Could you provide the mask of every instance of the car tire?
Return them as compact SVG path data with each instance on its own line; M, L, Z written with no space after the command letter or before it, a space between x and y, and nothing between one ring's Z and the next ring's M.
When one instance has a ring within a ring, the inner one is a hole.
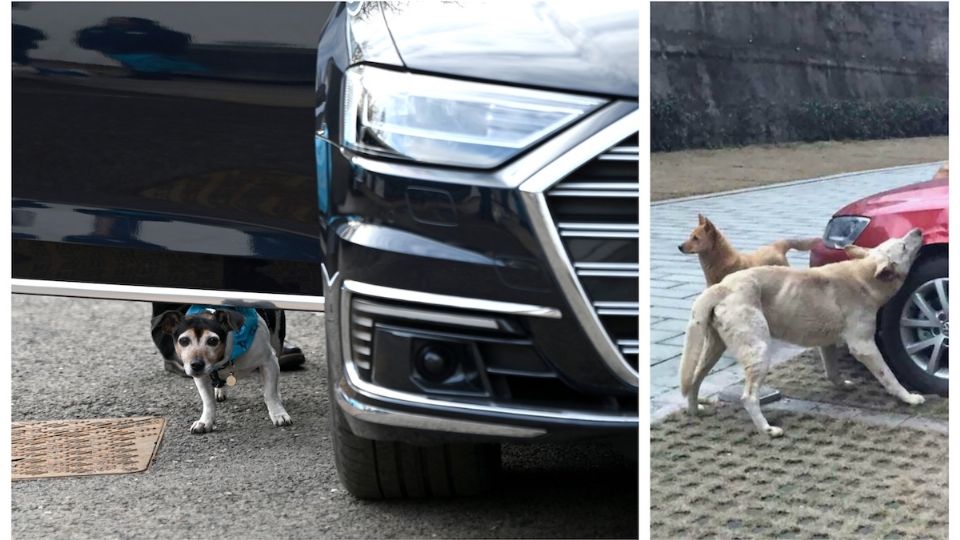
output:
M336 466L341 483L354 496L363 499L413 499L433 496L444 497L474 495L489 491L495 484L500 472L500 446L496 444L449 444L422 446L393 441L378 441L357 436L351 432L340 410L334 405L332 437Z
M921 319L932 322L923 312L913 299L913 295L919 292L926 300L933 313L939 316L943 311L936 285L937 280L942 280L944 295L948 298L948 258L946 254L938 254L921 259L914 264L904 284L894 297L883 307L879 315L878 341L886 362L903 385L924 394L948 395L949 381L947 377L932 374L923 366L930 367L930 359L936 349L932 346L909 353L906 346L943 336L943 344L938 366L948 368L948 326L912 327L901 327L901 318L905 313L909 319ZM924 361L924 354L928 360Z

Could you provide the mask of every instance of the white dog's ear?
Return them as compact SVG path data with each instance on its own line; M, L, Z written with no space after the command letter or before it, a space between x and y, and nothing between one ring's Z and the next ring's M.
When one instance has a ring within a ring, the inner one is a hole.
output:
M878 264L875 274L875 278L881 281L893 281L896 277L896 272L893 263L889 261L885 261Z
M864 258L869 254L869 250L855 245L848 245L843 248L848 258L853 259L860 259Z
M243 327L244 319L243 315L234 311L228 310L217 310L214 314L215 319L229 331L236 331Z

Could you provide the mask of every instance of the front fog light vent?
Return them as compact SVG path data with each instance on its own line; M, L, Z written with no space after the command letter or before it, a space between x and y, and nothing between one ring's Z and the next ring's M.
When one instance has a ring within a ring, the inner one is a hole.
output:
M357 366L362 369L367 370L371 370L373 324L373 319L354 312L351 316L351 335L352 357Z

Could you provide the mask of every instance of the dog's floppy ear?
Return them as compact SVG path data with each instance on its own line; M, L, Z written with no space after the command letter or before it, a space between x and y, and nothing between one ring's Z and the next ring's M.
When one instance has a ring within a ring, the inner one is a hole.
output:
M159 326L164 333L172 335L176 328L183 319L183 315L179 311L173 310L162 313Z
M877 265L874 277L881 281L893 281L896 277L896 272L893 263L889 261L885 261Z
M866 249L859 246L853 245L851 244L843 248L848 258L853 259L860 259L865 258L869 254L869 250Z
M241 329L244 323L244 317L239 313L229 310L216 310L214 314L214 318L229 331L235 331Z

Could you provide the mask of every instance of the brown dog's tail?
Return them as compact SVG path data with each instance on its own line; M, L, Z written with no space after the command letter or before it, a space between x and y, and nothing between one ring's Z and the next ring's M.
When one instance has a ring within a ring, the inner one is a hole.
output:
M704 356L709 349L712 340L721 339L712 325L713 308L728 294L728 290L725 286L717 284L708 288L696 299L691 310L691 317L688 323L680 365L680 388L683 396L687 396L691 389L695 377L704 364Z
M791 249L801 251L810 251L820 240L820 238L808 238L806 239L785 239L775 242L772 246L779 251L784 254Z

